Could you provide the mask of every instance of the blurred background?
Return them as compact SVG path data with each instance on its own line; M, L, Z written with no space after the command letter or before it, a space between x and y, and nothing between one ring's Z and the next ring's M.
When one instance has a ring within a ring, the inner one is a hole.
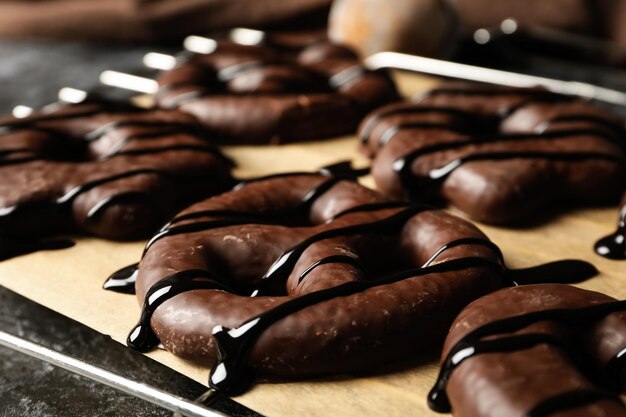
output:
M558 78L586 81L626 91L626 16L626 0L498 0L269 0L5 0L0 2L0 111L7 113L16 105L40 106L54 100L59 88L67 85L87 90L97 85L97 76L104 69L113 68L131 72L141 72L141 56L149 51L173 52L180 49L180 41L189 34L213 34L236 26L276 31L301 31L327 33L333 40L351 45L365 56L385 49Z

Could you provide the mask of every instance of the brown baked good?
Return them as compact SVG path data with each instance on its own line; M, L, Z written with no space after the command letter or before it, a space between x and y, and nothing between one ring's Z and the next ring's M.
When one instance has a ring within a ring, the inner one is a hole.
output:
M598 241L595 246L596 253L600 255L611 259L622 260L626 259L626 194L624 194L621 205L617 230L614 233L603 238Z
M624 352L626 348L626 301L618 301L606 295L565 285L533 285L500 290L477 300L464 309L452 325L444 346L440 376L429 397L429 406L440 412L452 411L455 417L528 416L532 417L557 416L561 417L626 416L626 409L619 396L624 387Z
M128 292L136 277L136 294L143 307L141 319L128 338L128 345L143 352L161 344L171 352L188 360L219 360L211 375L210 384L233 395L246 389L256 375L277 378L295 378L359 370L402 358L411 358L437 346L456 313L471 300L524 277L505 269L499 249L471 224L437 209L384 199L380 194L345 179L317 174L294 173L258 179L219 196L214 197L186 208L148 242L141 263L120 270L105 283L105 288ZM574 261L575 271L569 276L596 274L594 269ZM554 279L563 263L551 265L543 274ZM534 279L542 275L540 270L532 270Z
M230 163L211 143L209 134L189 115L173 110L146 111L130 106L98 100L72 105L54 105L24 119L7 118L0 123L0 207L0 238L13 240L79 231L110 239L133 239L152 234L173 213L191 202L213 194L231 186Z
M398 98L393 83L385 72L366 70L352 51L325 41L317 41L301 49L275 44L251 46L220 42L213 53L188 55L177 67L162 74L157 78L160 87L156 96L159 107L176 108L195 116L227 144L248 143L256 144L289 142L322 138L354 132L359 121L366 113L376 107Z
M409 196L419 201L443 199L472 218L488 223L508 224L535 218L551 206L562 204L588 205L614 203L626 187L626 137L623 120L607 111L586 102L552 94L540 89L521 89L461 83L446 83L411 101L392 104L374 111L361 123L360 132L366 149L373 157L372 172L379 189L394 197Z

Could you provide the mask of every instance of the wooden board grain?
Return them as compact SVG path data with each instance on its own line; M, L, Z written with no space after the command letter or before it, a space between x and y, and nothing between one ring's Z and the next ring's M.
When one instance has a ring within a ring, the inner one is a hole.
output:
M134 297L101 290L102 281L113 271L138 260L144 243L113 243L91 238L79 238L76 246L68 250L35 253L0 263L0 284L39 303L81 322L123 343L129 330L138 318L139 308ZM367 376L344 376L312 381L260 384L236 400L268 416L291 416L299 414L310 416L349 415L428 416L435 415L426 406L425 397L436 377L437 365L431 358L405 369L373 373ZM597 266L601 273L597 277L580 285L585 288L604 292L619 298L626 298L626 262L610 261L597 256L592 251L593 241L614 229L617 216L616 208L572 210L537 226L516 230L479 225L502 249L510 266L523 267L558 259L573 258L588 260ZM232 147L225 151L238 162L237 175L244 177L294 170L316 169L323 165L351 158L360 166L367 163L356 151L357 139L351 136L328 141L277 147ZM205 384L209 370L183 361L164 351L154 351L149 356ZM400 75L398 80L404 93L411 94L426 88L437 81L424 77ZM372 186L372 179L366 177L363 183Z

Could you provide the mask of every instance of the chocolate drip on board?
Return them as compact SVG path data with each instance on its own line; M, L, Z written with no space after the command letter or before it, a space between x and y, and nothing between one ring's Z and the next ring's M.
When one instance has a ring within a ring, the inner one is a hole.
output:
M604 257L615 260L626 260L626 206L623 206L620 213L620 218L617 229L614 233L603 238L596 242L595 247L594 246L596 253Z
M446 386L453 372L463 361L484 353L503 352L513 352L525 349L540 344L546 344L558 347L566 351L568 347L561 341L546 333L532 334L509 335L494 339L483 340L488 337L515 332L535 323L545 321L554 321L567 325L577 326L599 320L610 314L626 310L626 301L617 301L580 308L543 310L511 317L488 323L475 329L460 340L449 352L443 362L436 384L430 392L428 398L429 407L435 411L445 413L452 411L446 392ZM566 395L549 398L534 407L526 416L533 417L545 416L543 409L553 412L560 410L579 406L578 398L574 395ZM616 369L617 365L624 366L623 350L606 364L604 375L610 375L616 378L622 368ZM615 379L603 384L612 387L619 387L619 381ZM599 395L596 399L590 399L590 403L606 397Z

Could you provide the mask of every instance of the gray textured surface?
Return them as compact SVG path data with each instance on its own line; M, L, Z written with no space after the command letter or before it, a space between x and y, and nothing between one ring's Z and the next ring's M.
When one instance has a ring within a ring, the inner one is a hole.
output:
M42 417L87 416L97 417L114 416L171 416L171 413L143 401L82 377L6 348L0 347L0 417L19 417L23 416ZM189 399L195 399L206 390L204 386L142 355L128 349L106 336L26 299L0 286L0 329L13 334L136 380ZM218 399L214 407L233 416L254 417L255 413L226 399Z
M57 91L62 87L67 86L83 89L89 89L97 86L99 73L104 70L111 69L134 72L142 71L141 58L145 52L155 50L168 52L174 49L147 45L121 46L72 42L66 43L46 41L35 41L31 42L0 40L0 113L7 113L16 105L42 106L56 100Z

